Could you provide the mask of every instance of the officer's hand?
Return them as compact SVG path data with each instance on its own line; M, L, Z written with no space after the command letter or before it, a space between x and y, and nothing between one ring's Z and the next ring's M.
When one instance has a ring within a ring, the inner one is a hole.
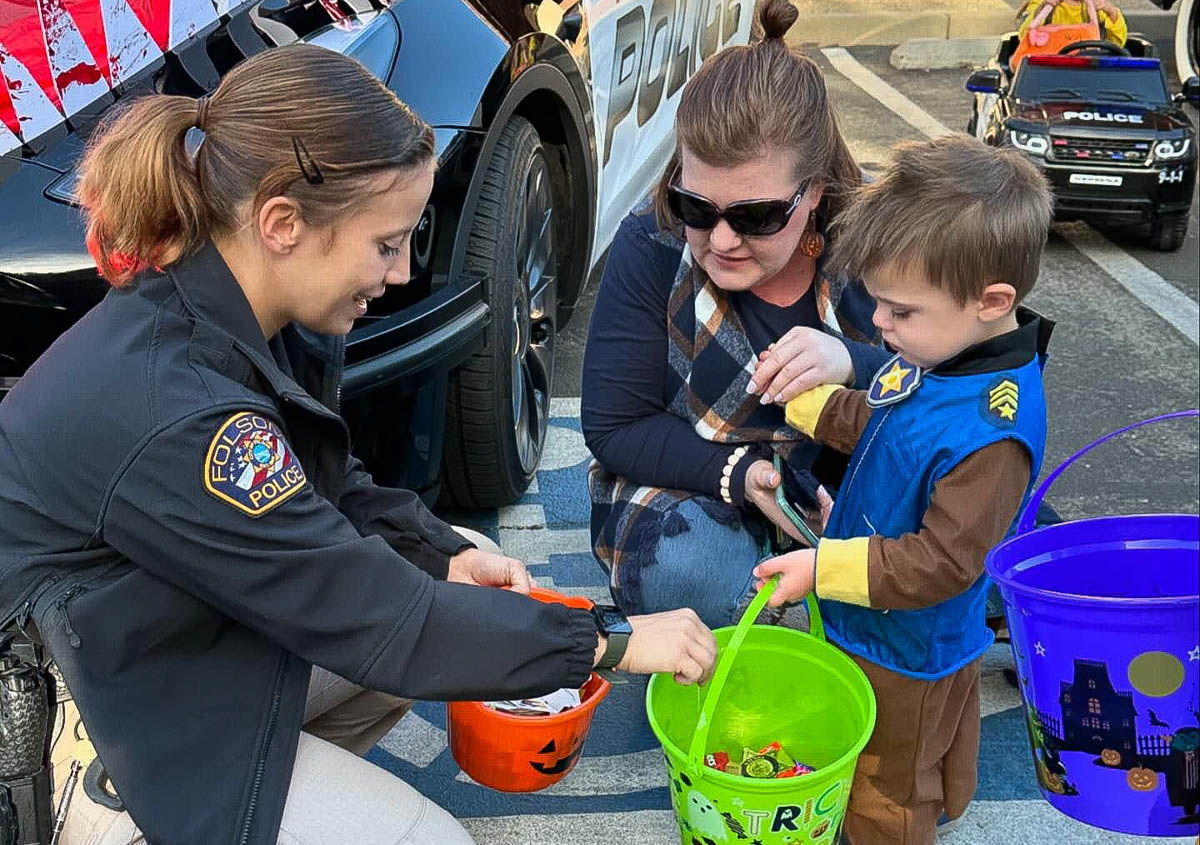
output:
M711 632L690 608L645 615L628 617L633 630L624 656L617 668L628 673L647 674L670 671L679 684L704 683L711 675L717 655L716 641Z
M520 560L479 550L474 548L465 550L451 557L447 581L481 586L500 587L508 587L519 593L528 594L533 585L532 579L525 566Z

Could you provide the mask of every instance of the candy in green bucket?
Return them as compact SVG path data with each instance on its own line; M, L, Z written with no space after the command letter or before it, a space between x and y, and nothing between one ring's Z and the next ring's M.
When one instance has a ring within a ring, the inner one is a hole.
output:
M814 635L786 628L752 624L777 584L774 578L757 594L737 625L714 631L721 652L712 680L702 689L678 685L668 674L653 676L647 690L647 715L665 753L672 801L684 845L759 841L764 845L832 845L838 837L858 756L871 734L875 720L875 699L867 678L849 657L824 641L815 601L808 602ZM816 770L805 776L779 779L753 779L705 767L704 756L715 749L760 748L774 741Z

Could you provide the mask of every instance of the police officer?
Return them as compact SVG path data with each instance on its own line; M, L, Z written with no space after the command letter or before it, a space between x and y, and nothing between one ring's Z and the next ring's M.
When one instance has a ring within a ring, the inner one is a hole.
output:
M409 236L431 192L435 162L432 130L354 61L318 47L299 45L265 51L230 72L209 100L154 94L136 102L94 138L83 161L80 196L87 213L89 247L114 290L36 362L0 407L0 618L36 630L49 646L73 694L96 749L129 812L103 834L69 821L66 842L143 838L172 845L344 841L469 843L458 823L389 774L301 730L314 664L370 691L430 699L515 698L582 684L597 663L696 683L710 672L716 641L690 610L632 618L626 649L588 612L529 600L527 573L518 561L479 550L430 514L413 493L376 487L349 453L348 431L335 411L343 337L371 299L409 278ZM194 154L184 144L193 126L205 134ZM72 817L89 803L76 793Z

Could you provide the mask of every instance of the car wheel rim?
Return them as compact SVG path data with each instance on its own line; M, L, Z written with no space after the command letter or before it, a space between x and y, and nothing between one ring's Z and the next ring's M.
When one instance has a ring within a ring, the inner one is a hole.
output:
M549 173L541 154L533 158L526 176L523 203L524 217L518 230L516 247L517 289L512 316L514 326L511 370L512 418L517 453L523 473L530 474L536 468L545 440L548 423L553 369L557 299L555 270L556 254L554 238L553 199Z

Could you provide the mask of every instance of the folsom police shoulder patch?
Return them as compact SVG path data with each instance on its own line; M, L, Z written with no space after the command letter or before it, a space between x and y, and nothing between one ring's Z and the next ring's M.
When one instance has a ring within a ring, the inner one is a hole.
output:
M980 411L985 420L1000 428L1011 428L1015 426L1019 400L1019 389L1017 383L1007 376L1001 376L992 382L981 394Z
M277 425L266 417L250 412L239 412L231 416L221 425L209 446L203 468L203 479L206 490L219 500L252 517L263 515L302 489L307 481L304 471Z

